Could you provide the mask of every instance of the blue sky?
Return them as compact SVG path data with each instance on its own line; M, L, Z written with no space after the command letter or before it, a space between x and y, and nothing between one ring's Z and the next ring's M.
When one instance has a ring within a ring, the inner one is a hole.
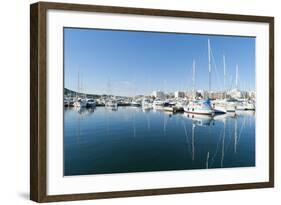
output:
M138 94L149 94L154 90L163 90L166 92L170 92L178 90L192 90L192 61L195 60L196 64L196 89L201 89L208 90L208 39L210 39L212 52L213 56L212 61L212 90L224 90L223 65L223 54L226 58L226 89L235 88L235 68L237 63L239 67L239 81L238 88L245 90L255 90L255 38L247 37L188 34L162 33L157 32L121 31L90 29L64 28L64 65L65 87L74 90L78 90L78 72L79 72L81 87L80 91L93 94L104 94L125 95L130 96Z

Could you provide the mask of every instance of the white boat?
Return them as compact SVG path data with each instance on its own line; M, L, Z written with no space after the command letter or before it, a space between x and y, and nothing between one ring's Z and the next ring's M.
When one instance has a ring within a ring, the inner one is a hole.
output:
M77 98L73 105L75 106L73 107L82 108L83 108L87 106L87 99L83 98Z
M163 106L163 110L169 112L175 112L176 111L175 104L175 103L167 101L168 102L164 102Z
M237 101L233 99L227 99L226 102L226 111L229 112L235 112L236 111Z
M159 99L155 99L153 102L153 109L158 110L162 110L165 102Z
M74 101L73 106L76 108L85 108L87 105L87 99L85 94L82 94L82 88L80 80L80 74L78 69L78 76L77 74L78 81L77 88L76 97Z
M241 100L243 101L239 101L237 104L237 110L255 110L255 106L254 102L247 100Z
M106 108L110 110L116 111L118 108L118 100L117 102L115 95L114 97L111 90L111 86L110 81L108 81L107 86L107 96L104 100L104 104L105 108Z
M175 106L181 108L179 107L183 108L186 104L187 106L187 100L182 99L178 100L180 99L176 100L176 102Z
M195 99L190 101L184 108L184 111L188 113L197 114L210 115L214 115L215 113L215 112L211 104L211 101L208 99L196 99L196 95L195 98ZM209 94L210 92L210 74L211 70L210 53L210 42L208 38L208 44L209 62ZM193 79L192 77L193 83L193 89L195 93L195 73L196 69L195 65L195 61L193 59Z
M225 90L224 93L224 99L215 100L212 102L213 108L217 114L223 114L231 112L235 112L236 110L237 104L237 100L235 99L228 99L226 95L227 94L227 90ZM226 88L226 64L225 55L223 55L223 70L224 84L224 88ZM236 87L237 89L238 79L238 66L236 66Z
M235 106L235 110L255 110L255 105L254 101L246 99L245 99L238 98L233 100L228 101L228 104L231 105ZM238 80L239 72L238 65L236 65L236 90L238 90Z
M64 98L64 106L67 107L68 107L70 103L70 99L68 98Z
M144 110L148 109L152 109L153 108L152 103L149 99L145 98L142 100L142 107Z
M116 100L112 99L108 99L105 103L105 107L108 108L113 109L117 109L118 105Z
M178 104L177 103L174 107L175 112L183 112L184 110L184 105Z
M74 105L75 100L72 98L65 98L64 101L64 106L67 107L73 107Z
M227 108L225 100L215 100L211 102L214 110L216 114L225 114L227 112Z
M136 107L140 107L141 105L141 103L137 101L133 101L129 104L132 106Z
M97 106L96 105L96 101L93 99L86 99L86 107L90 107L89 108Z
M184 111L188 113L197 114L210 115L214 115L215 112L211 105L211 103L209 99L206 100L202 99L200 100L193 100L189 102L187 106L184 107Z
M236 111L237 101L238 100L232 99L226 99L219 101L215 101L213 104L213 109L214 109L216 113L223 113L230 112L234 112Z

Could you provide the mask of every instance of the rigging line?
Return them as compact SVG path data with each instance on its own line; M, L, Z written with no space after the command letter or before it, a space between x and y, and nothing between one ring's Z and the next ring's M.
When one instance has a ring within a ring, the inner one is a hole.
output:
M187 91L189 91L189 88L192 87L192 79L190 81L190 75L192 77L193 70L192 66L191 69L188 69L189 72L186 73L188 74L186 79L187 79L186 83L187 82L186 86L187 84Z
M213 62L215 70L216 76L217 79L220 85L221 88L222 86L222 84L218 74L216 63L212 49L211 48L211 53L210 51Z
M234 76L230 75L229 82L230 82L228 87L228 91L230 91L233 87L233 77Z

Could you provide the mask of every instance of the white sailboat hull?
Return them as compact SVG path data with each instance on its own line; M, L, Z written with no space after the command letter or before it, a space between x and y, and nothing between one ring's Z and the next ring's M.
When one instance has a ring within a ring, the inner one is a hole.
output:
M191 101L188 105L184 107L184 111L188 113L204 115L214 115L215 113L215 111L210 104L211 103L207 100L194 100L196 101Z

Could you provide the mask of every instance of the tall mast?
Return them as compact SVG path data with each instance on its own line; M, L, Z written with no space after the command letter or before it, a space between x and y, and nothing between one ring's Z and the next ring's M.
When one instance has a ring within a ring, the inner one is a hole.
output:
M209 75L209 96L210 98L211 86L211 52L210 39L208 39L208 61Z
M193 89L193 93L195 94L195 71L196 73L195 68L196 64L194 59L193 61L193 71L192 69L193 73L192 71L193 76L192 74Z
M225 59L225 55L223 55L223 61L224 75L224 88L225 90L224 93L225 91L224 98L226 98L226 66Z
M236 89L238 89L238 63L236 66Z
M111 87L110 80L108 77L107 86L107 100L108 100L112 97L110 96L111 94Z
M80 93L83 93L83 78L82 72L80 75ZM84 95L83 94L80 96L84 97Z
M78 97L78 94L80 90L80 81L79 77L80 79L79 72L79 67L78 69L78 81L77 88L76 97Z

